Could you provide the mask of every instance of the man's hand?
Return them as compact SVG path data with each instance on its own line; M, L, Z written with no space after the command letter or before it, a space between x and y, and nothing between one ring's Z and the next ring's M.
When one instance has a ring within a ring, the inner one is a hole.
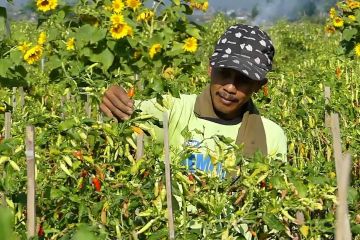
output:
M109 117L115 117L122 120L126 120L129 119L133 112L134 107L134 103L132 99L131 99L123 88L119 86L114 85L109 88L106 91L102 99L102 104L101 102L100 109Z

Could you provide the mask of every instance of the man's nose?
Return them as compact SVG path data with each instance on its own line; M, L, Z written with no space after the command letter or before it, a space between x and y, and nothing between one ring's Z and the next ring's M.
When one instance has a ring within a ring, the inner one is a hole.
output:
M227 77L224 85L224 89L230 93L236 93L237 88L236 85L236 81L235 76L236 75L232 74Z

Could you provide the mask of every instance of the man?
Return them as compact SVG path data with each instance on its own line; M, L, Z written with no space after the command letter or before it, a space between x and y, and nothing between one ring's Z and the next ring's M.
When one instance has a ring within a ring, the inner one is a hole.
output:
M236 144L242 145L244 155L252 156L257 151L274 158L286 159L287 144L286 137L282 128L270 120L260 116L250 97L267 83L266 73L271 70L274 53L274 48L268 35L256 26L238 24L228 28L218 41L214 52L210 58L210 64L209 71L211 79L211 84L198 95L183 95L179 98L168 97L165 101L168 101L170 142L172 146L179 146L190 145L197 148L201 146L209 152L214 151L217 145L211 136L220 135L233 139ZM100 108L108 117L116 117L124 120L130 117L134 108L134 102L127 95L123 88L116 86L112 86L106 91ZM189 165L205 171L212 171L214 167L211 163L210 155L200 151L189 158ZM138 107L144 112L153 114L162 120L162 110L156 108L154 99L140 103ZM181 133L186 127L193 135L191 140L186 142ZM161 129L157 129L156 134L158 138L162 139ZM218 174L222 171L218 168Z

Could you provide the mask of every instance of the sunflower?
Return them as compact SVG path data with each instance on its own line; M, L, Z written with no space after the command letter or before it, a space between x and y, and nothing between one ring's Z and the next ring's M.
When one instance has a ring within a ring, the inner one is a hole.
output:
M38 39L37 43L40 45L43 45L46 41L47 37L45 32L41 32Z
M147 10L143 12L138 15L136 19L138 22L143 21L147 21L151 19L154 15L154 12L149 10Z
M340 17L335 17L333 21L333 25L336 27L343 27L344 23L343 19Z
M117 13L121 12L122 11L124 7L124 2L123 4L122 0L113 0L112 3L112 10Z
M66 43L66 50L72 51L70 50L75 50L75 44L74 46L75 40L76 39L72 37L68 39Z
M18 46L18 48L22 53L26 53L26 52L29 48L31 45L31 43L23 42L22 44Z
M330 8L329 12L329 16L332 20L335 16L336 14L336 10L333 6L332 8Z
M156 53L160 52L161 48L161 45L159 44L153 44L150 49L149 51L149 55L151 59L153 58Z
M126 23L124 22L124 18L123 15L119 14L113 14L110 18L111 21L113 25L122 24Z
M350 15L349 14L348 19L352 22L356 21L356 17L354 15Z
M36 45L27 51L24 56L24 59L27 63L32 64L40 60L41 57L43 53L43 49L41 45Z
M116 24L112 25L110 30L111 34L114 39L120 39L126 36L131 35L132 35L132 28L128 25L125 23L119 23L121 24Z
M47 12L48 11L53 10L57 7L58 3L57 0L37 0L36 4L39 11Z
M207 1L203 3L202 6L201 10L203 11L207 11L209 6L209 4Z
M348 5L351 9L355 9L360 7L360 2L356 1L352 1L348 3Z
M197 39L193 37L191 37L186 39L185 38L183 49L188 52L192 52L192 53L196 52L198 46L197 41Z
M134 11L141 6L141 4L140 0L126 0L126 3L127 7L132 8Z
M336 29L335 30L334 26L330 25L327 25L325 28L325 32L329 34L331 34L335 33Z
M357 43L355 46L354 51L355 49L355 55L359 57L360 55L360 43Z

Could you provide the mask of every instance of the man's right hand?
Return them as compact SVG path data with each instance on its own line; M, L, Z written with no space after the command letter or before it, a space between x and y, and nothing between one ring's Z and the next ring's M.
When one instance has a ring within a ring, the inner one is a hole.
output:
M125 120L129 119L133 112L134 106L134 101L128 96L126 92L123 88L119 86L114 85L109 88L108 88L104 94L100 108L108 117L114 117L118 119Z

